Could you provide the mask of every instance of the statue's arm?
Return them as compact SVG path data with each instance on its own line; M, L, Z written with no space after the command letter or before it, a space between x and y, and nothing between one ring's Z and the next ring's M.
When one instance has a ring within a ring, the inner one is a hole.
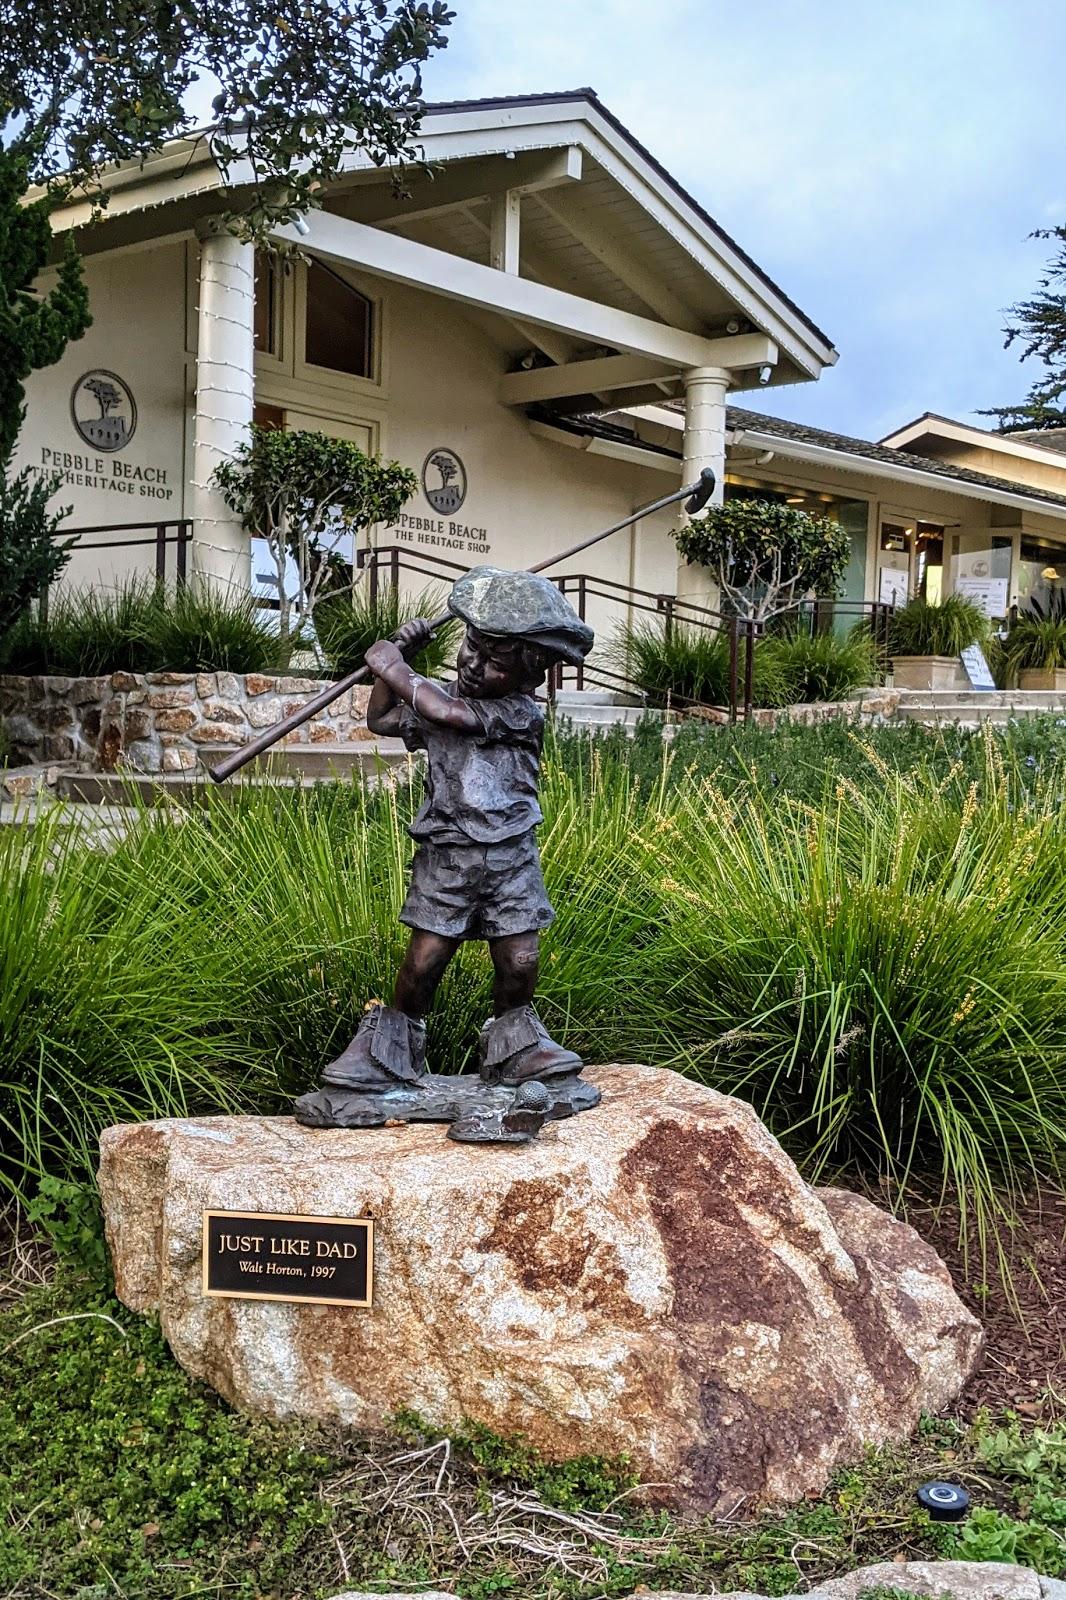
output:
M368 726L375 732L393 731L387 724L398 702L414 708L423 720L469 734L478 734L483 726L475 711L466 701L449 696L438 684L411 670L398 646L390 641L377 641L368 652L365 659L376 680L368 712ZM374 699L381 688L382 697L378 702L380 715Z

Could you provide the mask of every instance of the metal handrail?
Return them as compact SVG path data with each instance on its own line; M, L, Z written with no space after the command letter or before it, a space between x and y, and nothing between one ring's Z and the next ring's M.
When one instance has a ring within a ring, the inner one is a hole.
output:
M193 521L187 517L138 522L57 528L56 537L64 539L75 538L79 550L131 548L155 546L155 579L162 584L166 577L166 551L169 544L176 544L176 559L175 580L180 585L187 581L188 547L192 540ZM81 537L87 534L138 532L146 529L152 530L153 537L142 539L109 539L91 543L81 543Z
M591 573L572 573L550 578L564 596L571 598L578 614L585 621L589 599L618 603L628 610L662 617L665 633L679 625L727 635L729 647L728 706L719 709L727 710L731 721L751 719L754 708L754 665L756 645L769 631L764 622L719 611L671 594L654 592ZM402 545L367 547L356 552L356 568L369 571L371 604L376 602L379 592L379 569L386 567L390 588L398 589L401 571L431 578L445 578L471 570L466 564ZM836 617L854 615L857 621L869 617L873 639L883 653L894 608L884 602L825 599L801 599L773 620L799 618L809 621L812 632L827 631ZM624 676L594 662L570 667L560 662L549 675L547 693L553 700L572 672L575 689L581 690L586 683L612 679L620 686L639 688ZM673 696L674 703L697 704L687 696Z

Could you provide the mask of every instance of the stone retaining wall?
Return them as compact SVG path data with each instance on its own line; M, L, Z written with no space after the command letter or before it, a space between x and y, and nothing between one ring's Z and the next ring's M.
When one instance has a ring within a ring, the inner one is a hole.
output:
M800 703L782 708L759 708L753 710L752 719L756 725L772 727L781 722L812 725L836 720L845 720L864 725L877 724L891 719L897 711L901 700L901 691L893 689L871 689L845 701ZM725 725L730 722L729 712L723 708L696 706L685 709L684 717Z
M327 686L323 680L258 674L157 672L145 675L122 672L92 678L0 676L0 715L16 764L78 760L99 771L127 766L146 773L193 772L221 748L245 745L254 735L305 704ZM343 694L327 709L288 737L287 742L343 743L370 738L364 721L370 688L360 686Z

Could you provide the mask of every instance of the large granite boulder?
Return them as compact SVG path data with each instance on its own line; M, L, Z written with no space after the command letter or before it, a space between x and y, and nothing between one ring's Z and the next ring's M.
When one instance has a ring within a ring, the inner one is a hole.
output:
M432 1124L316 1132L283 1117L173 1120L111 1128L102 1135L101 1190L119 1298L136 1311L157 1311L175 1358L235 1404L276 1417L318 1417L375 1429L404 1407L444 1430L470 1417L503 1434L522 1433L548 1457L627 1453L655 1499L683 1507L721 1512L747 1495L787 1502L822 1488L835 1467L868 1444L899 1437L955 1398L979 1355L982 1335L936 1255L913 1230L851 1192L810 1188L750 1107L663 1069L617 1065L588 1071L604 1095L599 1108L548 1126L528 1147L458 1145ZM204 1297L201 1276L202 1213L208 1209L376 1219L373 1309Z

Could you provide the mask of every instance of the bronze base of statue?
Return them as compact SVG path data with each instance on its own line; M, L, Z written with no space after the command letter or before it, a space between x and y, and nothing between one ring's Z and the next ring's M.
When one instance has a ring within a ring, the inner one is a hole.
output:
M480 1077L425 1074L414 1084L404 1084L372 1093L327 1086L300 1096L294 1104L293 1115L300 1124L316 1128L371 1128L415 1122L449 1123L448 1137L461 1142L526 1143L536 1137L545 1122L562 1119L595 1107L601 1100L600 1090L575 1074L524 1083L517 1088L485 1083Z

